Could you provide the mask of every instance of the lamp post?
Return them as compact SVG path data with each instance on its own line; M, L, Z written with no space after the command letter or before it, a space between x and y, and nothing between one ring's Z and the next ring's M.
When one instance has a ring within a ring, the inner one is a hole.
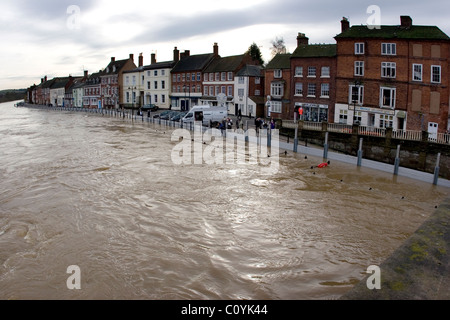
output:
M270 118L271 116L271 96L267 96L267 100L266 104L267 110L267 118Z
M138 89L135 87L130 87L127 89L131 90L132 107L131 110L132 108L132 119L134 115L135 99L136 101L135 97L136 98L134 95L134 90Z

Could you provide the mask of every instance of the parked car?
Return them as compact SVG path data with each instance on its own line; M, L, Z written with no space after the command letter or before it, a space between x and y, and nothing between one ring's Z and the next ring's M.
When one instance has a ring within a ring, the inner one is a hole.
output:
M159 118L167 116L167 114L171 113L173 111L168 110L164 110L166 111L163 111L159 114L155 115L154 118Z
M180 122L180 120L188 113L186 112L179 112L170 119L171 121Z
M167 114L161 115L160 116L161 119L164 120L169 120L174 116L179 113L177 112L179 111L169 111Z
M145 105L142 109L144 111L149 111L149 110L153 112L157 111L159 110L158 106L157 106L153 104L149 105Z

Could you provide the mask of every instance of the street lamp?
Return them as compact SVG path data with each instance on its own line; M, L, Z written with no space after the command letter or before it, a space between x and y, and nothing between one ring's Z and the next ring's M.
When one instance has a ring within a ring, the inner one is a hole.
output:
M136 88L138 87L128 87L128 90L131 90L132 107L131 110L132 108L132 116L134 116L135 99L136 98L134 94L134 90L138 89Z
M267 118L270 118L271 116L271 96L269 96L271 95L267 96L267 101L266 105L267 109Z

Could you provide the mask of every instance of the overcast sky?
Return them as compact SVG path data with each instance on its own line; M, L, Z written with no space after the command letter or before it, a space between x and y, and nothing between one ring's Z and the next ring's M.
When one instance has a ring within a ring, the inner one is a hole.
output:
M0 5L0 36L1 50L0 89L25 88L37 83L46 75L50 78L59 76L82 75L84 69L92 73L106 67L112 56L118 60L127 58L133 52L137 65L139 52L144 54L144 65L150 64L150 54L156 53L158 62L172 60L174 46L181 51L190 50L192 54L211 53L215 42L219 43L219 54L224 57L244 53L253 42L259 45L266 61L270 60L271 41L278 37L284 39L289 52L295 50L297 33L302 32L310 38L310 43L335 43L334 36L340 33L340 21L344 16L349 18L351 25L366 25L377 17L374 11L367 12L371 5L379 6L381 25L399 25L401 15L410 15L416 25L435 25L450 36L449 4L447 0L435 0L421 1L413 0L379 1L319 0L315 1L297 0L182 0L146 1L134 0L1 0Z

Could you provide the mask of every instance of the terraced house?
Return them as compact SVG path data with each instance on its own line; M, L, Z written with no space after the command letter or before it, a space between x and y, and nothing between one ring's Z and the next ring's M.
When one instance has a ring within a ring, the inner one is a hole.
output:
M234 90L235 86L235 78L238 71L247 65L255 65L259 63L251 57L248 53L245 54L226 57L218 57L212 61L208 67L203 72L203 96L200 102L202 104L209 104L214 106L218 106L223 102L229 113L237 115L238 111L238 107L235 104ZM225 98L222 102L217 100L220 95Z
M293 109L290 101L291 95L291 61L290 61L292 54L278 54L267 64L265 71L265 91L268 96L266 101L266 105L263 110L260 109L256 110L256 117L271 117L275 119L290 119L294 117Z
M415 26L409 16L401 16L400 25L375 27L363 26L350 26L348 19L344 18L341 22L343 31L335 37L337 44L336 110L334 120L335 122L351 124L357 122L364 126L379 128L391 128L398 130L428 131L432 135L446 131L449 111L449 78L450 46L449 37L436 26Z
M336 88L335 84L336 70L336 44L309 44L309 40L303 33L299 33L297 39L297 47L291 57L291 86L292 88L290 100L294 107L290 114L297 112L299 117L296 119L301 119L312 122L328 122L334 118L334 108Z
M191 55L189 50L185 50L185 52L180 54L176 47L174 51L174 59L177 63L171 71L172 79L171 106L172 110L177 110L188 111L193 106L199 104L202 97L202 75L204 71L210 64L213 60L219 58L219 49L217 43L215 43L213 49L213 53L195 55Z
M110 62L100 75L101 84L100 89L100 107L110 109L114 109L119 108L119 104L123 101L124 89L122 85L123 81L123 72L137 68L134 62L134 55L130 54L128 59L125 59L116 61L115 57L112 57Z

